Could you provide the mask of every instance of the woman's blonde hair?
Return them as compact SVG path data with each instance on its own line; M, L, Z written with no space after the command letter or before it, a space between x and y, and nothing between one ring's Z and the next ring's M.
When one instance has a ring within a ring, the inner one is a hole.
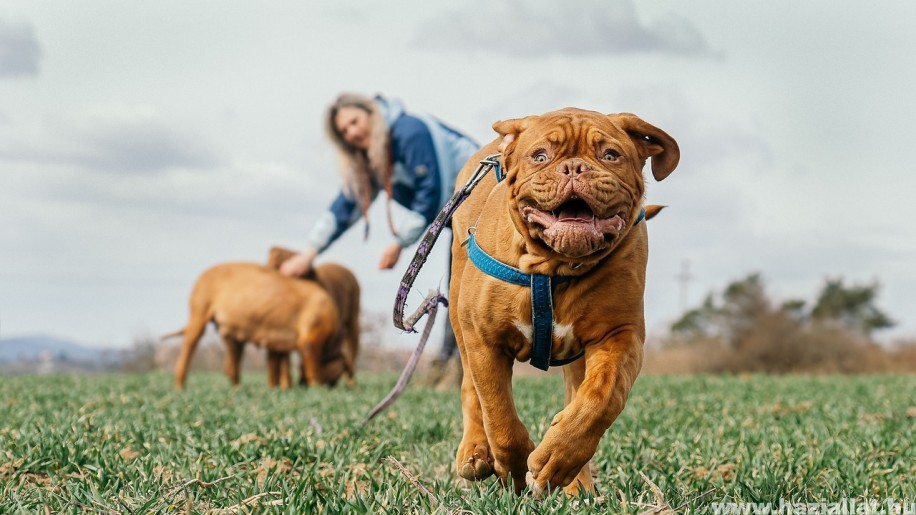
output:
M368 227L367 211L371 200L372 182L385 189L390 201L391 193L391 179L392 167L389 128L377 102L371 98L359 94L343 93L327 108L326 129L329 137L337 150L340 163L340 173L344 192L359 202ZM336 118L340 109L348 107L361 109L369 113L370 137L368 150L360 149L348 143L337 129ZM393 228L389 211L389 225Z

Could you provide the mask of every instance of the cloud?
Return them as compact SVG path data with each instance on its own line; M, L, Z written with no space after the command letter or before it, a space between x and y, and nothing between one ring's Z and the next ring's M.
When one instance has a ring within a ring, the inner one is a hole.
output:
M123 120L105 120L82 135L82 141L89 152L84 162L84 166L115 172L125 170L144 172L155 172L175 167L190 168L209 168L217 164L218 158L198 137L188 132L169 125L163 120L153 117L142 117Z
M79 167L88 170L113 173L129 172L147 174L160 173L174 168L209 169L219 165L221 160L207 140L193 131L179 126L177 122L166 119L148 106L97 108L87 113L71 114L64 118L37 120L29 130L14 130L7 126L8 134L0 133L0 160Z
M24 23L15 23L0 19L0 78L20 76L37 76L39 71L39 61L41 57L41 52L38 40L32 26Z
M426 23L416 39L417 44L447 48L461 48L474 47L525 57L554 54L565 55L618 55L654 52L690 56L710 54L707 43L699 31L686 19L670 16L647 25L640 20L630 0L573 0L566 2L524 2L516 0L508 2L489 2L472 9L440 15Z

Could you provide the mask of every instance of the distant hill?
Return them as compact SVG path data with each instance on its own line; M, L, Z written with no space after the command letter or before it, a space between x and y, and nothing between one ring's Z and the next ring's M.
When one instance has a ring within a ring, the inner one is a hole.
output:
M41 370L46 371L101 371L115 367L123 361L125 356L124 351L109 349L88 347L73 341L46 335L30 335L0 339L0 373L28 373Z
M49 353L53 358L70 360L91 362L99 359L106 350L90 348L72 341L44 335L34 335L0 339L0 362L7 362L40 359L45 352Z

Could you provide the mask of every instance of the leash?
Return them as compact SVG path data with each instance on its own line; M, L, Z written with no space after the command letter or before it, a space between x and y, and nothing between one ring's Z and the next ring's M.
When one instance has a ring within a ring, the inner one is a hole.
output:
M498 159L502 154L497 153L488 156L480 161L479 165L466 184L447 201L427 230L399 286L393 311L393 320L396 327L406 332L416 333L415 325L424 315L428 315L419 343L411 355L397 383L387 396L372 409L359 424L361 428L397 400L402 393L414 372L420 356L425 346L435 320L439 305L448 306L448 299L438 290L431 290L422 303L410 316L405 316L407 297L418 274L425 263L435 243L457 209L492 168L499 182L505 177Z

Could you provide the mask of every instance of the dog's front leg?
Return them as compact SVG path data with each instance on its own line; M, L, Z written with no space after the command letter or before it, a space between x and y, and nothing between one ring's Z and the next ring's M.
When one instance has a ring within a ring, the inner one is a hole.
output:
M225 349L224 366L224 371L233 386L239 386L240 382L240 368L243 352L244 343L236 340L230 337L224 336L223 341Z
M507 483L510 474L517 494L525 487L526 464L528 456L534 446L526 429L518 417L512 394L512 370L513 358L496 347L483 343L470 347L467 353L468 371L464 377L470 375L480 405L486 436L493 454L495 472L503 483ZM481 337L480 342L488 341Z
M527 484L536 495L552 489L569 485L594 455L600 439L623 409L642 362L642 342L633 330L628 329L612 335L600 343L586 347L584 378L570 403L555 416L541 443L529 456Z
M318 344L307 341L301 341L298 346L302 362L301 367L301 372L305 380L306 385L312 387L320 384L321 376L320 364L321 354L321 349Z
M462 348L460 354L462 365L464 372L461 385L461 399L463 422L463 435L457 451L456 460L456 468L460 477L473 481L485 479L493 474L493 456L487 438L483 423L483 415L476 389L469 373L469 365L466 355L466 351ZM459 348L461 340L459 337Z

